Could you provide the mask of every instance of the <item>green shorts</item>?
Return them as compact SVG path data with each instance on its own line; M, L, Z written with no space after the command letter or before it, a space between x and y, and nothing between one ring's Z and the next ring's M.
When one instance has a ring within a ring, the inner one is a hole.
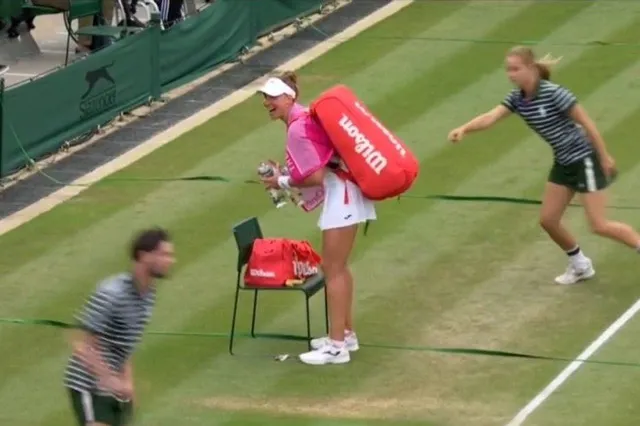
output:
M562 165L556 162L551 169L548 177L548 181L571 189L576 192L583 193L594 192L606 188L610 183L606 176L596 153L594 152L588 156L573 163L566 165Z
M85 426L91 423L99 423L111 426L125 426L129 424L132 419L133 409L131 402L122 402L110 396L97 395L87 392L80 392L69 388L72 407L79 426Z

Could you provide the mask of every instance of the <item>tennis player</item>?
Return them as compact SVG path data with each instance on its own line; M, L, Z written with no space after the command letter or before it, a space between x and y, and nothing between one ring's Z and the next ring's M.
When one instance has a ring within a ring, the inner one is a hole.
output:
M540 216L540 224L556 244L565 251L569 258L569 265L565 272L554 280L559 284L573 284L594 276L595 272L591 259L584 254L573 235L562 225L561 220L567 207L577 192L580 196L592 231L598 235L613 239L640 252L640 235L629 225L606 218L606 189L616 173L615 162L596 126L573 93L566 88L550 81L550 67L558 61L546 56L540 60L536 59L531 49L524 47L515 47L509 51L506 57L506 69L509 79L516 86L498 106L450 132L449 140L455 143L461 141L467 133L488 129L501 119L513 113L518 114L528 126L551 146L554 159L545 188Z
M174 261L174 251L167 232L161 229L150 229L140 233L133 242L131 249L133 265L132 271L111 277L102 282L88 300L78 319L82 331L75 337L73 344L74 349L67 366L64 381L70 397L77 424L81 426L124 426L130 424L133 412L134 387L131 357L143 334L144 329L150 318L156 297L156 280L165 277Z
M351 182L339 178L335 171L341 166L331 142L322 127L309 117L307 108L297 102L299 94L296 74L288 72L279 77L270 78L259 91L264 97L264 106L268 111L271 119L283 121L287 127L286 160L291 176L276 175L262 180L267 188L299 188L304 203L303 208L309 212L322 204L322 210L318 224L322 232L322 267L326 281L330 328L329 336L315 339L311 343L313 350L299 355L300 361L311 365L342 364L350 361L350 352L360 349L353 324L353 309L354 285L348 262L356 237L359 224L376 218L373 202L365 198L359 188Z

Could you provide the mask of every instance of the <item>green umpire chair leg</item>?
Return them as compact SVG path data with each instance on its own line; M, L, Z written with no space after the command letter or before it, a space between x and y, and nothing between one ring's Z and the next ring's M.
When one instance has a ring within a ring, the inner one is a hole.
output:
M236 325L237 312L238 304L240 290L237 286L235 294L235 298L232 317L232 321L230 334L229 347L229 352L232 356L233 355L233 351L234 337Z
M310 298L305 294L306 315L307 329L307 337L308 349L310 350L312 349L311 342L312 338L311 335L310 314L310 305L309 300Z
M252 316L251 331L251 335L254 339L256 337L255 334L255 329L257 313L257 308L259 291L258 290L254 290L253 311Z

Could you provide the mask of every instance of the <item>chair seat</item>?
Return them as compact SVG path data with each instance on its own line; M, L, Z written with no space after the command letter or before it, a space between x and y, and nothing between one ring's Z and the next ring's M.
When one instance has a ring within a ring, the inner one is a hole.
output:
M324 276L321 272L315 275L306 279L304 283L298 285L292 286L287 286L283 285L278 287L269 287L255 286L245 283L245 289L250 290L261 290L290 291L294 290L299 291L303 291L308 297L312 296L322 289L325 285L325 281Z
M25 9L29 10L33 15L37 16L63 13L64 11L56 8L43 6L27 5L23 5L22 8Z
M100 36L116 38L120 37L124 30L124 28L109 26L90 26L86 27L80 28L75 33L79 35L96 36Z
M130 27L98 26L87 26L89 27L84 27L77 30L76 34L80 35L95 36L99 36L115 38L120 38L125 31L131 34L143 30L143 28L134 27Z

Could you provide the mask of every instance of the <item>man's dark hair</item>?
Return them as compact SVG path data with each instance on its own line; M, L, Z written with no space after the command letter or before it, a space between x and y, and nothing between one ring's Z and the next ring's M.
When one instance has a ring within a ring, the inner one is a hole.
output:
M156 227L139 232L133 241L131 248L131 258L136 261L139 260L140 254L142 252L148 253L157 249L162 242L169 242L170 238L168 232L162 228Z

